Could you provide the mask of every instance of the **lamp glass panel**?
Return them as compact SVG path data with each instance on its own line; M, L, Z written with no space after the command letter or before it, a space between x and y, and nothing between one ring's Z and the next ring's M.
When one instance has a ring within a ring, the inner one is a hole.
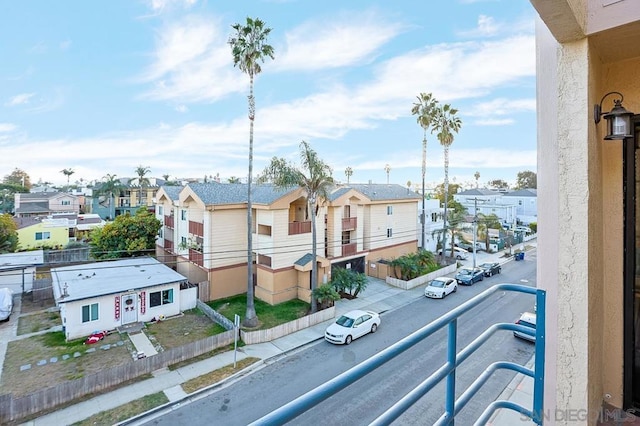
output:
M610 134L615 135L627 135L629 131L630 125L630 117L626 115L624 116L616 116L611 119L612 124L612 128Z

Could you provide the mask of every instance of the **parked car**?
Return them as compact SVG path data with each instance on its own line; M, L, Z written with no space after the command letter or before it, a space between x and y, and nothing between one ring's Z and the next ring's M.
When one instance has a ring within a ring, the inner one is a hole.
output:
M458 247L454 247L454 255L457 260L464 260L468 258L468 251L462 248ZM446 256L450 255L451 253L450 249L447 249L445 255ZM438 255L442 256L442 250L438 251Z
M536 313L525 312L521 315L520 319L516 321L516 324L525 326L531 328L535 330L536 328ZM535 337L518 331L513 331L514 336L531 342L535 342L536 338Z
M376 313L371 311L354 310L344 314L337 319L335 323L331 324L325 331L325 340L331 343L338 344L349 344L354 340L368 333L375 333L381 322L380 316Z
M7 288L0 288L0 321L8 321L12 312L13 304L13 295L11 290Z
M532 232L531 228L527 226L516 226L514 229L515 232L523 232L527 234L531 234Z
M455 276L457 283L463 285L471 285L479 281L483 281L484 277L484 272L482 268L476 267L475 269L471 268L462 268Z
M472 252L474 247L473 243L468 243L462 242L457 244L457 247L459 247L470 252ZM475 246L476 252L479 251L485 250L485 244L476 241Z
M501 267L500 263L496 262L491 262L493 263L484 263L479 266L483 270L485 278L486 277L490 277L501 272Z
M438 277L431 281L425 289L424 293L426 297L433 298L439 298L443 299L447 295L453 292L457 292L457 284L455 279L447 277Z

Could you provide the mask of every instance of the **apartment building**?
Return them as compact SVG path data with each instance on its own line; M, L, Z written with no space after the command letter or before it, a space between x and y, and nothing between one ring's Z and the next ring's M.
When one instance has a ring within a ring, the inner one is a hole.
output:
M169 187L162 187L157 193L156 214L164 225L157 246L157 255L175 263L175 269L195 283L207 283L209 300L246 292L247 262L247 245L246 184L210 183L190 183L177 192ZM316 214L318 284L329 281L332 267L344 267L367 273L377 272L377 261L416 251L417 245L416 219L419 196L398 185L365 185L335 186L328 199L322 201ZM312 237L311 217L305 192L300 188L284 189L268 184L253 186L253 217L252 230L253 248L252 265L256 297L273 304L292 299L310 300L312 259L311 251Z

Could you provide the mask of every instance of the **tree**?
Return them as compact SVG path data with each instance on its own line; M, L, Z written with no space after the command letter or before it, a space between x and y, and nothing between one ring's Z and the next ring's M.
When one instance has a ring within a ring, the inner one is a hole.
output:
M108 259L141 256L147 255L155 250L156 238L162 225L160 221L155 217L154 213L150 212L144 207L138 210L134 216L127 214L116 217L114 221L105 225L104 227L95 229L90 233L91 241L91 248L92 256L96 259Z
M241 183L239 177L231 176L232 177L228 178L228 183L238 184Z
M347 184L351 183L350 182L350 178L353 174L353 170L349 165L345 170L345 174L347 178Z
M16 251L18 247L18 241L17 226L13 218L10 214L2 214L0 217L0 253L12 253Z
M474 173L474 177L476 181L476 188L480 187L479 186L479 181L480 175L479 171L477 171Z
M143 205L143 191L150 183L149 179L144 176L151 172L150 168L145 166L139 165L135 171L138 177L138 184L140 187L139 207ZM144 202L145 207L147 202Z
M108 174L103 177L103 181L100 185L96 190L97 194L102 194L108 197L109 203L109 210L110 218L112 221L115 217L115 204L114 199L116 194L120 194L120 192L123 188L122 183L117 178L115 174Z
M437 137L440 143L444 148L444 204L443 229L447 230L447 215L448 205L449 183L448 175L449 163L449 149L453 142L455 133L457 134L462 124L461 119L456 116L458 110L453 108L448 104L437 108L435 116L433 128L437 133ZM446 247L446 240L447 232L443 233L443 247Z
M24 171L16 167L10 174L5 176L3 180L3 184L8 184L19 185L25 189L30 190L32 186L29 175Z
M497 189L509 189L509 184L505 181L501 179L499 179L489 180L488 185L489 187Z
M451 238L452 243L450 249L452 259L455 255L454 250L456 239L460 240L463 233L468 233L466 232L472 231L472 228L466 220L466 209L464 210L453 210L450 216L450 224L449 231Z
M65 175L67 178L67 186L69 186L69 184L70 176L74 174L76 172L71 168L67 168L69 169L64 168L66 169L61 170L61 173Z
M262 174L260 180L270 180L278 187L285 188L297 186L303 188L307 195L307 206L311 216L312 238L312 255L311 288L312 292L311 303L311 310L314 314L317 310L317 303L313 291L317 285L317 244L316 217L320 199L327 200L330 187L334 184L331 167L321 160L307 142L302 141L300 145L301 167L299 168L282 158L274 157Z
M518 173L516 183L516 189L533 189L537 188L537 176L535 172L527 170L528 171L523 171Z
M170 175L168 174L163 174L162 176L164 181L169 181L169 179Z
M425 190L426 163L427 141L427 132L433 124L438 103L433 97L431 93L422 93L417 97L418 102L414 103L411 111L412 115L417 115L417 123L423 128L422 155L422 212L420 217L421 225L421 245L424 249L425 228L426 224L425 212L426 208L425 205L426 201Z
M265 61L267 57L274 58L274 48L266 42L272 29L267 27L264 22L259 19L254 19L247 17L245 26L238 23L231 25L235 32L230 38L228 42L231 47L234 64L244 73L249 76L248 114L250 127L249 134L249 153L247 187L247 308L244 322L245 326L254 327L259 323L255 312L253 283L252 212L252 193L253 149L253 140L255 113L254 82L254 77L262 71L260 63Z
M451 204L454 200L454 194L458 193L461 189L461 185L456 183L449 183L448 203ZM445 196L444 183L436 185L434 189L434 195L437 197L441 204L444 204Z
M502 229L501 219L495 214L485 215L481 213L478 213L477 218L478 227L477 230L479 238L485 242L485 250L488 251L489 249L490 240L489 229Z

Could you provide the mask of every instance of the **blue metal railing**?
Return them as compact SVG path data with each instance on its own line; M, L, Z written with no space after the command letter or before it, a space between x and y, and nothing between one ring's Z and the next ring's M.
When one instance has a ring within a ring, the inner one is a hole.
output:
M511 401L498 400L489 405L475 424L483 426L497 409L505 408L517 411L529 417L538 425L542 424L544 379L545 313L545 305L546 291L518 284L498 284L488 289L444 315L359 364L252 423L252 425L281 425L297 417L402 353L442 328L448 326L447 362L370 424L377 425L389 425L446 377L445 412L435 424L440 425L449 425L454 424L455 415L462 409L497 369L509 369L534 378L533 410L528 409ZM498 291L513 291L536 295L537 313L537 325L536 329L511 323L500 323L492 325L458 353L456 353L457 333L457 318L481 303ZM493 363L455 400L456 368L484 343L498 330L512 330L536 337L534 370L506 361Z

